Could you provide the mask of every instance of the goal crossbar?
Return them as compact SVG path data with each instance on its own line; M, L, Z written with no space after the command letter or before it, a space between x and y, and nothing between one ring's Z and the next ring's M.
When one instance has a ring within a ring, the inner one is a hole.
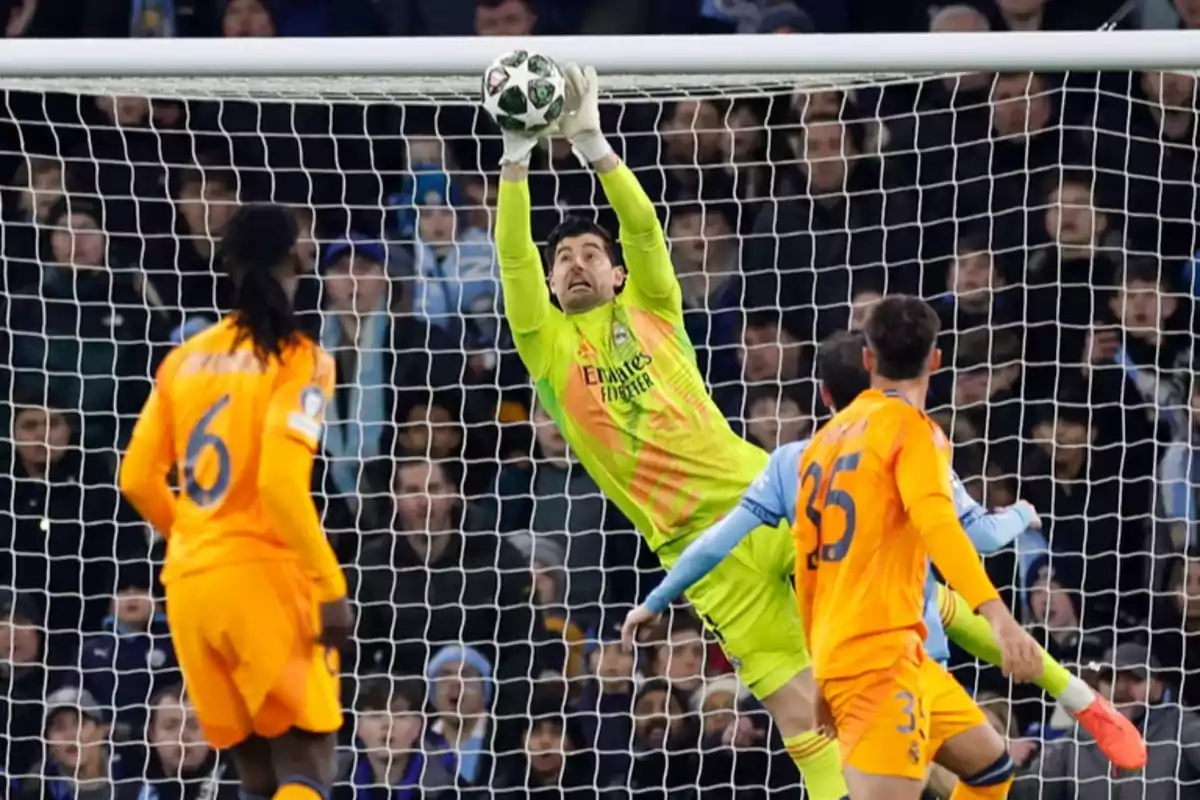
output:
M591 64L605 74L728 75L810 73L816 74L1050 70L1099 70L1136 67L1161 70L1190 69L1200 66L1200 33L1188 31L1139 31L1135 32L1037 32L835 35L788 35L748 38L734 35L700 36L580 36L524 38L448 37L443 38L109 39L58 40L14 39L7 42L0 60L0 77L76 78L114 76L169 78L223 77L478 76L498 51L531 48L558 60Z

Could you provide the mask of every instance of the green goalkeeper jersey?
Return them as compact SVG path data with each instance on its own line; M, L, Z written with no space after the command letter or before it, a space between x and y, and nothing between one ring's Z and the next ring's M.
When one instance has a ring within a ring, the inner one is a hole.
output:
M637 527L656 553L670 544L682 545L733 509L769 460L766 453L735 434L710 397L684 327L681 293L654 206L625 164L599 177L618 220L627 276L623 291L612 302L583 313L565 314L551 302L541 260L531 232L528 182L501 181L495 234L506 312L517 350L533 380L540 399L574 453L600 488ZM669 563L678 550L673 547L660 554Z

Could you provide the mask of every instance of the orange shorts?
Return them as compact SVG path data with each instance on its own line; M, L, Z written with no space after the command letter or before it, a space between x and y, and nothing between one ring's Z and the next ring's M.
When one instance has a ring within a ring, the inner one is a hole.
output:
M337 653L315 644L319 623L318 604L308 581L294 564L261 562L228 566L174 579L166 586L167 617L187 691L209 742L218 749L228 748L255 734L268 738L277 737L293 727L317 733L336 732L342 724L338 671L340 666Z
M946 741L956 735L986 722L982 712L960 684L939 664L918 651L901 659L891 669L873 672L851 678L821 681L820 689L835 722L843 764L869 774L902 777L924 781L929 763Z

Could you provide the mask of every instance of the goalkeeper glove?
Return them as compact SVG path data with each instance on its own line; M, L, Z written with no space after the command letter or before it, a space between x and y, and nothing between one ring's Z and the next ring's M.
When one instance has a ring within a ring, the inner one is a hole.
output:
M569 140L577 157L586 164L595 163L613 151L601 130L600 120L597 73L592 66L581 68L571 63L564 69L566 85L566 112L559 123L558 132Z
M528 165L531 155L537 144L537 136L533 134L505 130L502 135L503 153L500 164L509 164Z

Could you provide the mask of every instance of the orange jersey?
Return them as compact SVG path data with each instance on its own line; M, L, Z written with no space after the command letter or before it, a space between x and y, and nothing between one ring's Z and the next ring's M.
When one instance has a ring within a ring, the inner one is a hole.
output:
M287 347L282 358L262 363L248 338L238 342L238 331L229 318L185 342L167 355L157 375L156 386L141 415L122 468L121 487L151 524L169 526L167 556L162 578L164 583L188 574L237 563L286 560L320 564L320 572L329 574L332 553L321 532L303 475L311 475L311 456L320 445L324 410L333 392L335 369L331 357L307 338ZM261 484L277 479L289 481L305 494L295 497L296 521L312 544L297 549L297 530L282 531L279 516L263 506ZM160 487L169 481L175 486L173 509ZM270 447L294 448L267 452Z
M801 459L796 525L797 589L816 676L820 680L853 676L890 667L924 640L923 609L931 536L949 536L945 526L951 523L965 541L953 503L949 445L941 429L924 413L894 394L869 390L840 412L814 438ZM980 602L991 598L968 567L970 591L963 594ZM957 561L962 555L952 548L949 558ZM982 573L972 548L971 556Z

